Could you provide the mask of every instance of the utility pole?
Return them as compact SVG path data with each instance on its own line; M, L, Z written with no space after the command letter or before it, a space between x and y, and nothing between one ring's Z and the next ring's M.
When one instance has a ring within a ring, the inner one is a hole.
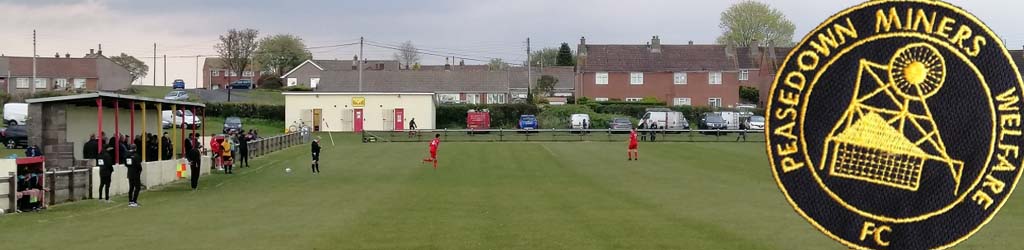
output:
M531 55L530 38L528 37L526 41L527 45L527 71L528 79L527 77L528 85L527 97L529 98L532 94L532 70ZM533 98L536 99L536 97Z
M358 67L359 84L358 91L361 92L363 91L363 63L361 62L365 61L364 57L363 56L363 50L364 38L360 36L360 51L358 61L357 63Z
M157 45L158 44L154 43L153 60L153 68L152 66L153 72L152 76L153 82L153 86L156 86L156 81L157 73L156 75L157 63Z
M199 81L199 73L201 70L201 68L199 68L199 63L200 55L197 55L196 58L196 69L194 85L195 83L197 87L200 86Z
M163 76L163 81L162 85L165 86L166 86L167 78L167 57L165 53L163 56L163 69L164 67Z
M31 92L34 94L36 91L37 63L36 64L37 51L36 30L33 30L33 47L32 68L32 73Z

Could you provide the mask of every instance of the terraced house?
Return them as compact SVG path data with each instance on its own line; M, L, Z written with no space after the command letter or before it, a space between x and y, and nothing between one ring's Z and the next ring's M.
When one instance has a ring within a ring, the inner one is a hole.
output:
M755 104L762 107L767 97L767 90L774 78L777 66L788 52L789 48L756 47L740 48L724 45L702 45L690 43L682 45L672 45L662 44L659 37L655 36L646 44L630 45L608 44L587 44L586 38L581 38L578 48L576 90L578 95L601 101L611 100L640 101L646 98L654 98L672 105L682 105L732 107L742 104ZM760 89L760 97L757 103L740 100L739 86L754 87Z
M35 62L35 74L33 74L33 57L0 56L0 85L5 93L31 93L39 91L98 91L114 91L128 88L131 84L130 74L128 70L118 65L102 54L102 50L97 51L90 48L90 52L83 57L74 58L69 54L60 55L59 53L51 57L36 57Z
M529 83L527 69L520 67L497 70L491 70L485 65L448 64L444 65L424 65L414 69L401 67L397 61L389 60L363 61L362 84L360 84L359 67L359 60L308 60L281 77L288 86L305 86L319 92L400 92L435 93L438 103L501 104L526 99ZM562 100L573 96L575 83L574 71L572 67L533 68L532 76L533 82L543 75L550 75L559 79L552 94L552 100Z

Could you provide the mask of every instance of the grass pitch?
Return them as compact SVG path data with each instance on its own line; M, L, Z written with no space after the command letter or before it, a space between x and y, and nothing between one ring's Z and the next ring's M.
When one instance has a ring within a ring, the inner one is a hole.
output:
M203 178L199 192L190 192L185 181L141 194L142 208L128 209L124 197L117 197L118 204L105 204L92 200L53 207L47 212L0 216L0 240L6 249L846 249L819 233L793 211L778 190L767 165L762 143L675 143L641 144L640 162L627 162L624 143L443 143L439 155L441 162L438 171L421 162L428 146L423 143L356 144L357 136L334 136L339 144L333 147L325 135L320 176L310 174L308 146L294 148L253 161L253 168L241 169L233 176L218 174ZM1012 240L1024 227L1024 207L1018 193L991 224L956 249L1022 249L1024 243ZM286 174L284 168L293 168L292 174Z

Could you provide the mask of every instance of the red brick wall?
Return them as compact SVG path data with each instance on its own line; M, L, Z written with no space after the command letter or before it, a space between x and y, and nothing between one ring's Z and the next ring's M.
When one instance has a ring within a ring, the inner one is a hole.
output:
M241 79L251 79L254 85L258 85L261 76L260 72L254 72L254 77L244 77L240 75L236 76L230 77L225 73L225 69L218 69L219 72L217 76L212 76L211 71L212 69L208 66L204 65L204 70L202 82L202 88L209 89L211 84L220 86L221 90L228 84L234 81Z
M671 105L674 98L691 97L691 104L697 106L708 106L708 99L713 97L722 98L722 107L734 106L739 102L738 89L741 84L747 86L759 86L761 79L756 70L751 70L747 81L738 81L738 72L722 72L722 84L716 85L708 84L709 72L687 72L687 84L673 85L673 72L649 72L644 74L644 85L633 85L629 84L630 72L609 72L609 81L607 85L596 85L594 72L587 72L582 74L582 80L579 84L582 88L582 95L592 99L600 97L615 99L654 97Z

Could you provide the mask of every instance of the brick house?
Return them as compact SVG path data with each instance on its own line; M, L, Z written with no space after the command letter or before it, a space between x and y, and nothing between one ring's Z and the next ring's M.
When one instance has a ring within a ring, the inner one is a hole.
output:
M90 50L89 54L81 58L72 58L70 54L61 55L57 54L52 57L36 57L35 81L33 83L33 57L0 56L0 85L5 93L29 93L46 90L53 91L113 91L125 89L131 87L131 77L128 70L118 65L102 54L102 49L98 52Z
M261 72L258 70L253 70L254 65L250 64L240 77L238 73L227 69L224 65L222 59L217 57L209 57L204 60L203 69L202 89L211 89L211 85L215 89L224 89L227 84L242 79L248 79L252 81L254 87L258 86L261 76Z
M363 71L363 84L359 87L358 60L308 60L281 77L287 86L305 86L321 92L419 92L435 93L440 103L460 103L483 104L506 103L525 98L528 84L526 68L514 67L504 70L490 70L484 65L465 65L461 63L456 65L423 65L416 69L404 69L394 60L365 61ZM534 81L543 75L552 75L559 79L554 91L553 96L565 97L573 96L575 83L573 67L534 68L532 77Z
M740 85L758 88L761 95L758 106L763 106L768 87L774 79L775 69L779 60L778 55L786 53L787 48L766 48L762 47L736 48L724 45L696 45L691 43L684 45L662 45L659 38L655 35L647 45L614 45L586 44L586 39L582 38L578 46L577 79L576 94L596 100L610 100L639 101L645 98L654 98L672 105L684 105L730 107L742 104L738 93Z

